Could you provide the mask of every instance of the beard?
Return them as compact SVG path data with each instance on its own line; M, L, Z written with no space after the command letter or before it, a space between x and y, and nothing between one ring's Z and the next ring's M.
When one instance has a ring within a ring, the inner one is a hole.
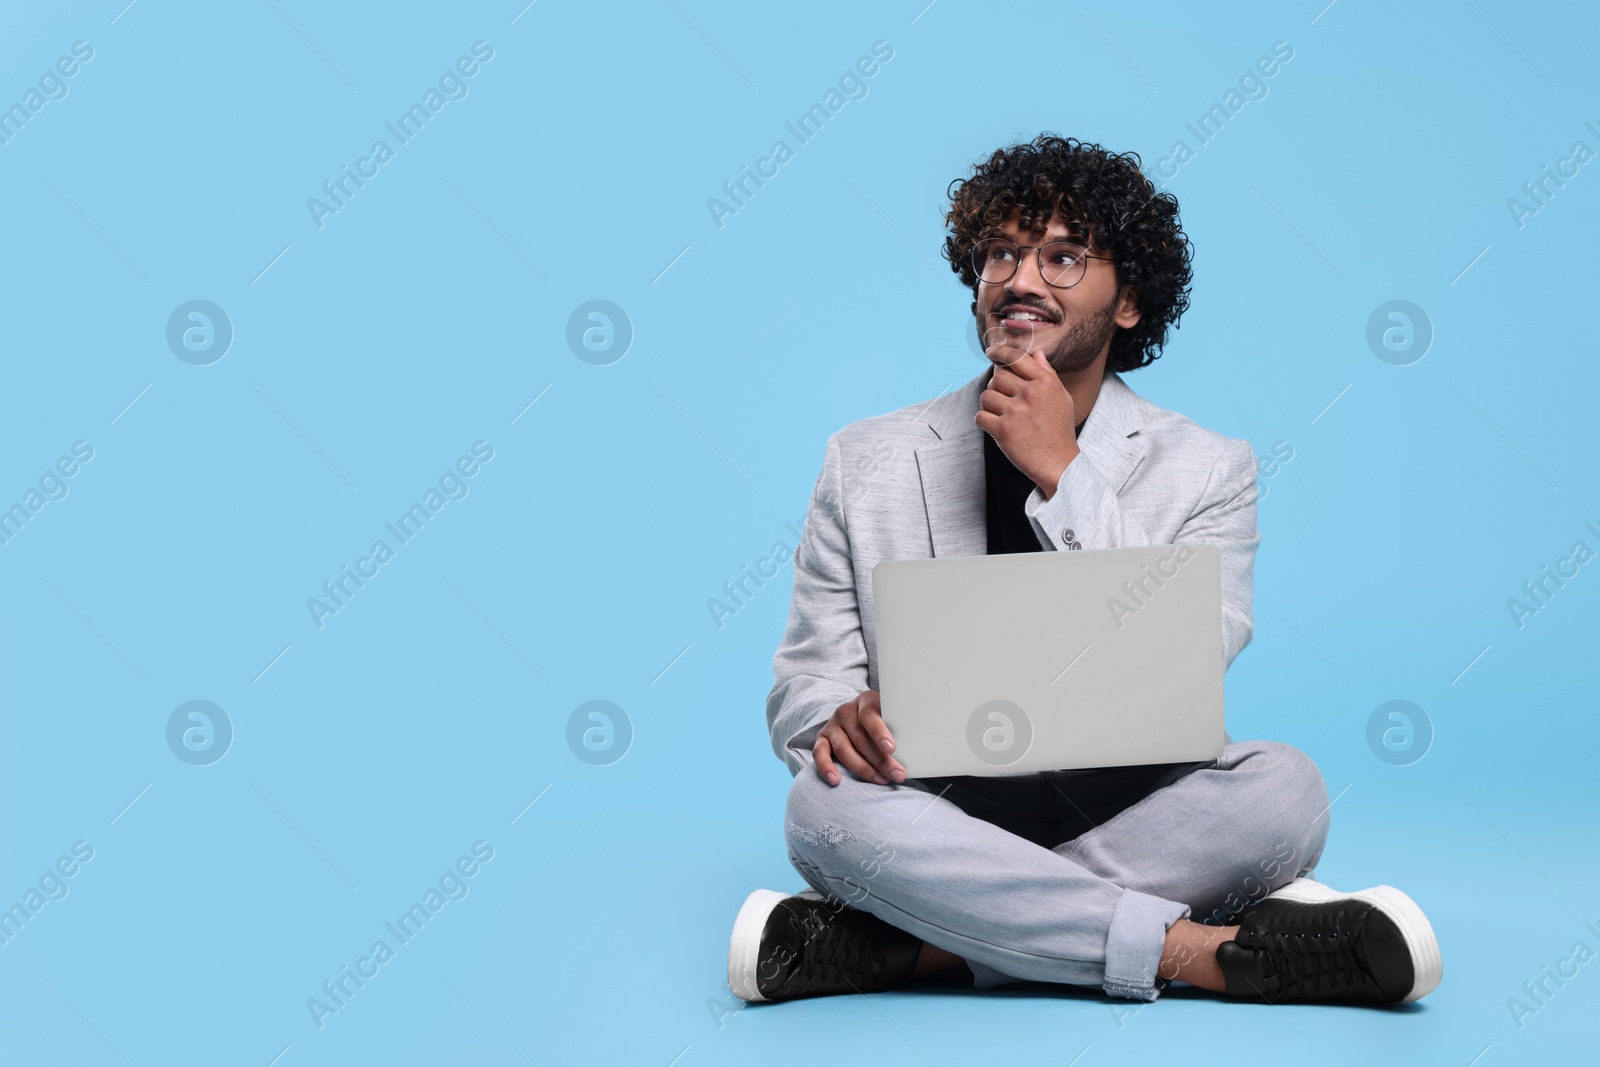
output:
M1103 308L1073 322L1057 344L1045 352L1051 368L1059 375L1079 372L1095 363L1116 329L1114 320L1118 296L1114 296ZM978 329L981 350L986 347L985 334L993 338L989 343L1008 343L1026 352L1034 348L1031 335L1016 341L1008 341L1008 333L1001 327L982 328L980 319Z

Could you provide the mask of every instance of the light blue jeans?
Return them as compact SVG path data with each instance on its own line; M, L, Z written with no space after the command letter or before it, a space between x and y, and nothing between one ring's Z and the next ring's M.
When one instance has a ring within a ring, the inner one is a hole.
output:
M790 861L811 886L967 960L979 989L1024 979L1103 988L1110 995L1153 1001L1172 976L1158 974L1166 930L1179 919L1226 924L1246 905L1314 870L1328 832L1330 803L1322 775L1309 757L1293 746L1271 741L1228 742L1216 763L1203 763L1096 826L1051 847L996 825L993 805L979 818L921 781L885 786L863 781L840 766L841 784L830 787L809 764L798 774L788 794L785 822ZM1067 803L1092 812L1093 804L1080 795Z

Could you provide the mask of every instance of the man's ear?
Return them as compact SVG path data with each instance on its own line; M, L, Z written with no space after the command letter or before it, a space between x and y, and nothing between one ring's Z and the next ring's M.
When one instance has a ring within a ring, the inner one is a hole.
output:
M1115 325L1123 329L1129 329L1137 325L1142 317L1139 308L1139 302L1141 291L1139 286L1129 286L1124 288L1118 301L1116 314L1114 318Z

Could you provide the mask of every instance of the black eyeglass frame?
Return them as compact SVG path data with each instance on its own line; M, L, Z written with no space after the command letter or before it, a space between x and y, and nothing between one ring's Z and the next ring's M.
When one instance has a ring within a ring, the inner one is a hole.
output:
M1011 280L1022 260L1020 252L1033 249L1040 278L1053 288L1070 289L1081 283L1087 272L1086 262L1077 279L1066 285L1051 282L1045 277L1042 258L1043 248L1059 244L1064 244L1083 249L1082 259L1098 259L1115 262L1114 257L1097 255L1089 252L1081 242L1065 239L1051 241L1041 246L1019 245L1004 237L989 237L976 242L969 254L969 262L979 282L985 284L1003 284ZM1018 251L1019 255L1011 271L1003 278L991 281L985 278L978 257L987 246L996 242L1002 242Z

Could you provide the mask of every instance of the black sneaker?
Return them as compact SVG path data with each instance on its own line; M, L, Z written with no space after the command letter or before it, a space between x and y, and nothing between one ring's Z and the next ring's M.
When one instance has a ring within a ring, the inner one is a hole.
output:
M913 973L922 941L869 914L809 891L794 896L760 888L749 895L736 917L729 949L728 982L731 992L748 1002L783 1000L820 995L877 992L898 984Z
M1393 887L1379 886L1352 893L1340 893L1310 879L1302 878L1271 894L1241 916L1237 938L1220 944L1216 955L1229 995L1264 998L1271 1002L1312 1002L1382 1004L1409 1003L1431 992L1440 982L1442 966L1437 940L1425 915L1409 897Z

